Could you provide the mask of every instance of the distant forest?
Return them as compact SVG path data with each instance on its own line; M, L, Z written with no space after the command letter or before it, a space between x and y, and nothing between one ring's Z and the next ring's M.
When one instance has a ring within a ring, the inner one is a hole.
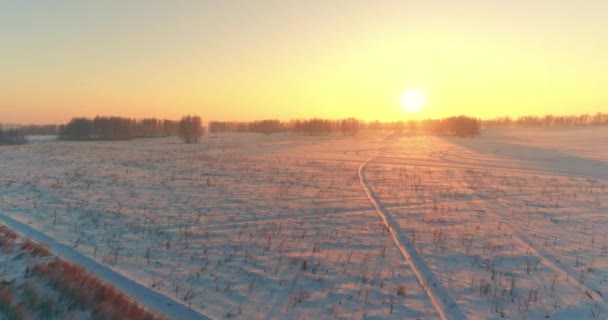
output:
M365 123L354 118L350 118L339 120L333 120L314 118L312 119L300 119L287 121L271 120L262 120L250 122L229 122L213 121L209 122L209 132L213 133L230 132L256 132L269 135L274 133L289 132L299 133L305 135L327 135L338 132L344 135L356 135L360 129L364 129Z
M362 130L380 130L401 132L406 131L416 131L439 135L447 135L463 137L479 135L482 128L524 128L547 127L604 126L608 126L608 113L597 113L593 114L557 116L552 115L540 116L524 116L516 118L504 117L486 120L463 116L435 119L385 122L375 121L366 122L353 118L334 120L316 118L308 119L297 119L286 121L271 119L247 122L225 121L209 121L206 127L200 117L187 116L179 120L155 119L157 118L137 119L117 117L74 118L65 125L35 125L13 126L0 131L0 145L27 143L26 135L55 135L64 140L127 140L139 138L178 136L185 142L190 143L197 142L207 129L211 133L234 132L253 132L267 135L290 132L303 135L318 136L337 134L353 136Z
M153 118L138 120L120 117L104 117L98 116L92 119L84 118L74 118L67 124L58 127L57 132L61 140L129 140L137 138L159 137L163 137L177 134L178 128L178 121L168 120L162 120Z
M16 129L14 129L4 130L0 129L0 145L14 145L27 144L27 140L24 133Z
M461 136L472 136L480 134L480 121L475 118L463 116L434 120L428 120L417 122L394 122L390 123L372 122L368 123L352 118L333 120L315 118L311 119L300 119L285 121L271 119L248 122L231 122L211 121L206 125L210 133L233 132L254 132L268 135L272 134L289 132L311 136L324 136L334 134L340 134L346 136L355 136L361 129L376 130L389 130L402 132L407 129L429 132L435 134ZM137 120L119 117L97 117L93 119L81 118L74 118L67 124L59 127L57 131L60 140L128 140L141 137L163 137L177 134L185 143L196 143L206 130L200 117L186 116L179 121L151 119Z
M258 132L268 134L283 132L291 132L305 135L316 136L320 135L341 134L347 136L354 136L361 130L365 129L370 130L387 130L401 132L405 130L416 131L423 131L441 135L470 136L480 134L480 121L475 118L463 116L435 120L387 122L374 121L366 123L354 118L350 118L339 120L331 120L314 118L312 119L299 119L282 122L278 120L266 120L250 122L223 122L213 121L209 123L209 131L212 133L223 132Z
M521 127L527 128L530 127L562 127L585 126L604 126L608 125L608 113L599 113L599 112L594 115L585 114L577 115L573 115L557 116L553 115L537 116L524 116L513 119L509 117L504 117L482 121L482 127L487 128L498 128Z

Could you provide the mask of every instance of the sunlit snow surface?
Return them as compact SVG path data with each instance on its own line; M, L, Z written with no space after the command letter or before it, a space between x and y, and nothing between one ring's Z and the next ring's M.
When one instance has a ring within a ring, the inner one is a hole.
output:
M396 245L361 184L357 169L365 161L365 178L394 223L392 228L416 249L434 278L469 319L501 318L602 319L607 317L608 265L608 128L584 128L576 129L522 129L486 131L476 139L443 138L419 135L363 132L358 137L309 137L293 135L219 134L205 136L199 145L186 145L173 138L147 139L124 142L55 142L37 138L30 146L0 146L0 210L132 279L183 302L210 318L276 319L378 318L437 318L441 314L429 298L415 273Z

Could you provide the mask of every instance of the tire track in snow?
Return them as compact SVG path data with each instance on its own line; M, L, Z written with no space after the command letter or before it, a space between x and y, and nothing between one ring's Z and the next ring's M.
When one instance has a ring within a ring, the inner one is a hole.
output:
M522 246L527 248L531 254L535 256L544 264L558 274L568 282L567 278L575 281L577 287L590 298L595 301L604 302L604 297L601 291L591 283L586 284L578 279L574 270L563 263L559 262L545 251L532 245L532 241L519 230L520 229L513 227L510 223L502 222L510 228L514 240Z
M443 320L452 319L467 319L458 305L438 279L437 279L428 265L413 245L400 229L397 222L393 219L390 213L376 195L367 181L365 174L365 166L375 157L372 157L360 165L358 169L358 174L360 182L368 198L383 221L397 247L412 269L419 283L422 287L440 316Z
M525 232L522 231L519 227L515 226L508 221L496 214L492 206L498 206L504 210L508 210L508 206L503 203L501 199L490 203L486 206L476 205L478 211L481 210L493 220L501 223L511 231L511 236L513 241L522 248L526 248L527 252L535 257L546 266L561 277L567 282L570 282L569 279L573 279L574 285L591 299L595 301L605 302L603 294L597 287L591 283L586 284L578 279L576 271L567 265L561 262L545 250L540 247L534 245ZM468 190L472 190L470 184L462 179L461 185ZM479 195L473 194L481 202L485 204L486 200L481 198Z
M90 272L94 274L100 279L111 284L141 305L147 309L170 319L198 319L205 320L210 319L185 305L157 291L151 289L131 279L88 257L68 246L58 242L54 239L24 223L18 221L4 214L0 213L0 222L13 229L20 234L36 242L47 244L54 255L68 261L81 266Z

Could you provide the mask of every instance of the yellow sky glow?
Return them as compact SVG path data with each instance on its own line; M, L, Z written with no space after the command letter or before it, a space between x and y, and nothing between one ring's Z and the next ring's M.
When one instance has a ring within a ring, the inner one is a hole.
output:
M0 62L0 122L37 123L64 122L75 116L114 115L145 117L177 118L186 113L201 115L205 120L248 120L268 118L286 119L315 117L340 118L351 116L367 120L407 120L413 118L432 118L463 114L486 118L509 115L594 113L608 110L608 91L604 84L608 65L608 1L567 2L537 1L530 5L527 1L502 2L470 1L448 4L444 2L388 1L368 2L346 1L273 1L245 2L185 1L178 5L157 1L110 1L95 4L48 0L35 5L19 2L3 4L0 10L0 38L3 42L3 53ZM419 113L404 112L399 103L401 93L410 87L419 88L428 96L428 105Z

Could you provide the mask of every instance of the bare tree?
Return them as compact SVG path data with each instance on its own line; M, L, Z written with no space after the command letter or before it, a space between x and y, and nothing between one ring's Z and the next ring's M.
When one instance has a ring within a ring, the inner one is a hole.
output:
M278 120L260 120L262 121L258 121L250 122L248 126L249 126L249 131L252 132L256 132L263 133L267 135L273 134L274 133L278 133L282 131L282 123Z
M198 116L183 116L179 123L178 132L178 136L186 143L198 143L200 138L200 137L204 135L204 129L201 118Z
M360 122L357 119L353 118L346 118L348 119L344 119L339 122L340 129L343 135L353 136L357 134L358 131L360 126Z

